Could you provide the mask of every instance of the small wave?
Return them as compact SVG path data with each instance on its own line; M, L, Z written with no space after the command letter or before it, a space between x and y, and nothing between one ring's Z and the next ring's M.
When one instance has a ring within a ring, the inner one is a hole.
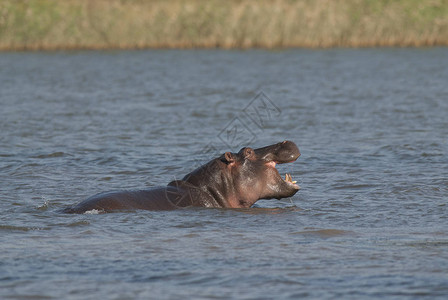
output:
M16 226L11 225L0 225L0 230L11 231L25 231L23 232L38 230L45 230L45 228L35 227Z
M278 207L271 208L261 207L255 207L249 208L235 209L240 212L242 212L248 214L256 215L261 214L278 214L292 212L300 211L303 210L297 207L298 206Z
M80 220L82 221L77 221L66 223L55 223L49 226L54 227L60 228L63 227L74 227L85 226L90 225L90 222L86 220Z
M315 236L323 238L328 238L346 235L353 235L356 233L352 231L341 230L337 229L319 229L317 230L302 231L290 233L296 235Z
M87 220L83 220L81 221L75 222L67 224L66 226L69 227L74 227L81 226L90 225L90 222L86 221Z
M422 247L426 248L435 247L448 247L448 240L427 240L423 241L415 241L403 243L403 246L416 247Z
M369 184L350 184L348 185L338 185L333 187L333 189L339 190L348 189L364 189L373 188L377 187L377 185Z
M44 203L40 205L37 205L36 208L38 210L44 211L48 209L50 205L50 201L49 200L45 200L43 197Z
M424 152L420 154L422 155L420 156L425 157L432 157L443 156L443 153L441 152L436 152L438 153L434 152L430 153L428 152Z
M54 153L38 155L37 156L33 156L33 158L44 159L48 158L52 158L61 157L65 155L65 153L63 152L54 152Z
M93 209L85 212L83 213L85 214L95 215L104 213L106 212L103 210L102 210Z
M213 224L213 222L202 221L200 222L187 222L176 225L175 225L172 227L179 228L198 228L203 227L210 224Z

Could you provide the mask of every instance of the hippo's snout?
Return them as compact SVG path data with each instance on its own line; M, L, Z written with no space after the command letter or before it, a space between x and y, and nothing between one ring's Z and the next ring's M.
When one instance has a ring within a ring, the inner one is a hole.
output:
M294 162L300 155L299 149L295 143L290 141L283 141L283 142L268 146L256 149L254 151L258 159L267 162L274 162L278 164Z

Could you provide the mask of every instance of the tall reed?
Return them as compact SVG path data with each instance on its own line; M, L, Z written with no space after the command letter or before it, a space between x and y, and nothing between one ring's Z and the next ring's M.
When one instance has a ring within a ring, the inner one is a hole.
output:
M294 47L359 47L382 46L419 46L448 45L448 0L264 0L150 0L0 0L0 49L7 50L32 49L80 49L143 48L245 48L256 47L271 48Z

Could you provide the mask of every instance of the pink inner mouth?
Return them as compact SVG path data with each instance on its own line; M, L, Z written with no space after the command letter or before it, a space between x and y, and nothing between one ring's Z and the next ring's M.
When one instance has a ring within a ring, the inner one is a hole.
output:
M275 168L276 164L277 163L273 161L269 161L271 162L266 163L267 166Z
M293 183L292 176L291 178L290 174L285 175L285 179L282 178L279 173L279 175L282 179L282 180L288 184L289 184L297 188L298 189L300 189L300 186L296 184L295 180ZM278 164L274 161L271 161L266 163L266 164L268 167L272 167L278 171L276 168L276 164ZM287 178L289 175L289 181ZM291 162L293 162L292 160Z

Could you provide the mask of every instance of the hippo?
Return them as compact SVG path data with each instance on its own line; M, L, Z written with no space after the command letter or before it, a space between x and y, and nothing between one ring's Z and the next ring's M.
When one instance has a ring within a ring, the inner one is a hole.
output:
M220 156L199 167L179 180L172 181L165 187L157 187L148 189L132 191L116 191L100 193L90 197L76 205L62 210L66 213L84 213L89 211L106 212L129 210L170 210L178 208L195 207L220 208L249 208L257 201L261 199L279 199L293 196L300 188L292 178L290 174L286 174L283 180L276 168L276 164L290 163L296 161L300 154L299 148L292 141L284 141L272 145L256 149L244 147L237 153L226 152Z

